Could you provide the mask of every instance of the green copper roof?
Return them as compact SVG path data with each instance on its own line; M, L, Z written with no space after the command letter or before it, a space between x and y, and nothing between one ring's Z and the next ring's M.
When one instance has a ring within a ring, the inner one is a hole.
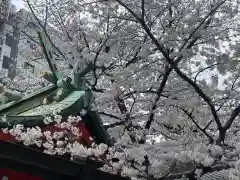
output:
M24 96L21 100L16 102L12 102L5 104L1 106L0 105L0 110L1 110L7 107L20 102L30 98L43 92L51 89L56 86L54 85L49 85L49 86L41 88L41 89L34 91L36 92L31 93L26 96Z
M35 108L29 110L18 115L20 116L25 115L25 116L34 115L41 115L50 114L55 111L61 112L63 110L70 107L70 106L74 104L82 98L85 94L85 92L83 91L74 91L64 99L62 101L58 102L54 102L50 104L46 105L42 105Z

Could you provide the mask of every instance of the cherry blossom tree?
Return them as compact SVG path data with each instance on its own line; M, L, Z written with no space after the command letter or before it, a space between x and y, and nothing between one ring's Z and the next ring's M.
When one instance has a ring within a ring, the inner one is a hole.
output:
M62 63L73 65L83 62L92 62L94 66L93 72L88 77L88 84L96 94L95 102L92 108L97 108L106 124L106 128L116 137L115 154L122 150L118 163L111 163L115 171L124 173L127 167L131 168L131 175L148 178L158 178L168 176L175 165L175 160L182 162L193 162L205 170L219 162L225 162L231 158L237 164L232 172L237 178L239 171L238 167L239 149L239 115L240 110L239 99L239 59L239 20L239 0L213 0L209 1L185 0L165 0L161 1L149 0L134 1L124 0L92 1L50 0L42 1L26 0L29 10L40 30L46 34L55 54ZM159 143L152 137L160 135L164 137L164 142ZM45 26L48 24L55 29L54 33ZM91 156L94 150L86 150ZM111 167L106 161L106 167Z

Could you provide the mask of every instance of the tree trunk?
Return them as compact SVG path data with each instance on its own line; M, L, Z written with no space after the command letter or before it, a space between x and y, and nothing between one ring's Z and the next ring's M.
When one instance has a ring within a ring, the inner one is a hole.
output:
M219 135L218 139L216 143L218 144L216 145L221 145L221 143L224 143L225 138L226 134L226 130L224 129L219 129L218 132L219 130Z

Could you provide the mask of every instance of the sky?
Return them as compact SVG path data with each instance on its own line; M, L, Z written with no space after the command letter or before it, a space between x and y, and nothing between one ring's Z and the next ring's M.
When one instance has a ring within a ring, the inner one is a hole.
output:
M16 5L17 9L18 10L22 8L24 8L24 4L22 0L12 0L12 4Z

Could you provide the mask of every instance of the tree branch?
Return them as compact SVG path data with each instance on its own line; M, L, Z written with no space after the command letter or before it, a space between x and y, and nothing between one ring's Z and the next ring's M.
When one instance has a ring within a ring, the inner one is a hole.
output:
M144 90L146 91L142 90L139 91L137 90L129 92L125 94L124 93L124 97L128 97L133 94L141 93L146 94L157 94L157 91L153 90Z
M127 122L123 121L121 121L107 125L104 125L104 127L106 130L110 128L114 128L114 127L123 125Z
M230 117L226 123L224 124L223 128L225 131L228 130L235 119L239 114L240 112L240 103L232 112Z
M207 128L202 129L204 128L201 128L195 120L191 112L190 114L188 111L181 107L179 107L191 120L202 133L206 135L209 139L211 143L213 142L213 138L205 131L206 129Z
M145 6L144 8L145 4L145 0L141 0L141 5L142 13L141 17L144 22L145 10Z
M140 22L142 19L136 14L124 3L120 0L116 0L116 2L117 2L127 10L131 13L129 14L132 14L136 20Z
M103 112L99 112L99 114L103 115L116 119L120 120L122 119L114 115Z
M65 55L61 52L59 48L57 47L56 46L52 41L48 33L47 32L46 28L44 28L44 27L39 19L34 12L34 11L31 4L30 4L29 0L26 0L28 6L32 14L38 23L40 27L41 27L48 39L51 44L63 58L66 59Z
M60 23L64 29L66 33L69 40L72 41L73 40L68 31L66 26L65 25L62 17L59 11L59 10L56 5L53 1L54 0L51 0L52 4L55 8L60 19Z
M211 124L213 121L212 119L206 126L203 130L205 131Z
M153 105L151 109L150 114L145 126L145 129L150 129L151 123L153 122L154 118L154 112L157 108L157 104L165 87L166 84L169 76L172 70L172 68L167 66L165 68L165 72L161 83L159 88L157 92L157 97L156 97Z
M220 64L222 63L217 63L210 65L204 68L197 73L194 78L194 79L195 84L197 80L197 76L206 70L212 68L212 67Z
M213 15L220 6L226 2L226 0L224 0L217 5L216 6L216 7L211 10L199 24L190 34L186 40L180 48L180 51L183 49L188 42L201 27L208 18Z
M221 133L223 130L223 128L219 118L217 114L217 112L212 102L211 98L207 96L199 86L185 74L178 68L176 63L170 58L166 50L163 45L161 45L152 33L150 29L149 29L144 21L140 18L125 4L121 1L120 0L116 0L119 4L129 11L140 23L145 31L151 39L158 49L161 52L165 59L171 66L180 77L187 82L193 87L200 97L204 98L203 99L208 105L209 106L212 113L215 121L218 127L219 132ZM209 16L213 14L226 0L224 0L212 10L209 14ZM202 23L199 24L199 26L190 34L188 39L192 39L191 38L199 28L200 28L200 24L202 25ZM186 42L181 46L184 47L186 43ZM204 22L208 17L206 15ZM179 58L178 63L180 60Z
M46 29L48 17L48 5L47 0L46 0L46 4L45 15L44 25L44 29Z

